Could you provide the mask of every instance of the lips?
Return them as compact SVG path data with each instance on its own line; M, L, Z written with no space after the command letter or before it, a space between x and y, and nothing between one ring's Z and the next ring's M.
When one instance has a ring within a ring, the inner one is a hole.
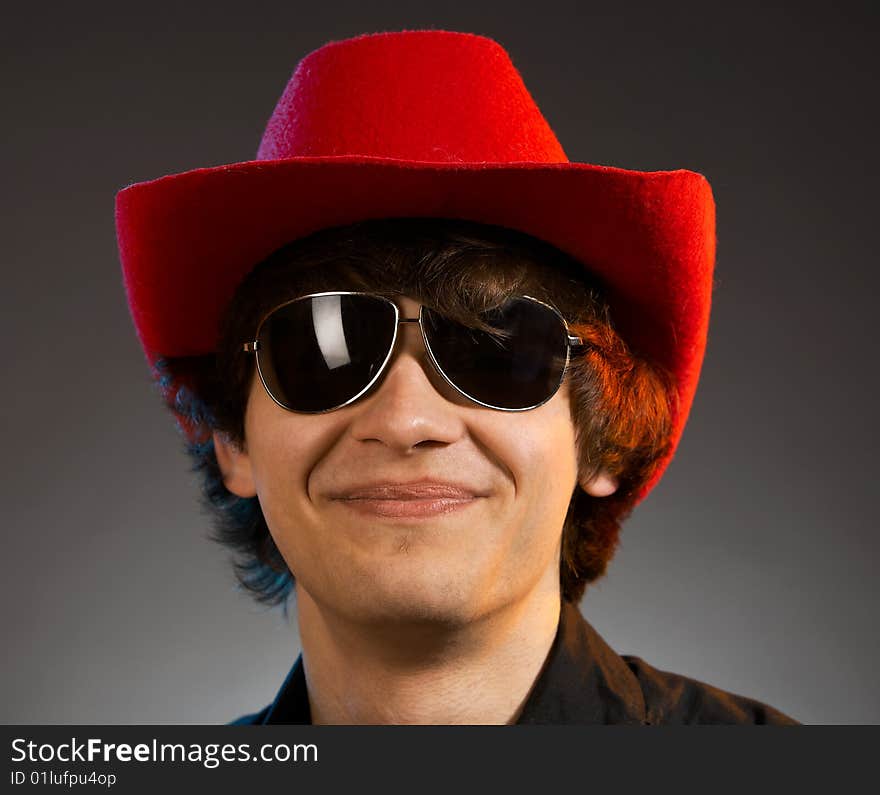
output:
M349 488L334 497L334 499L353 500L392 500L396 501L455 500L468 500L484 495L477 489L466 485L441 481L421 481L403 483L385 482Z

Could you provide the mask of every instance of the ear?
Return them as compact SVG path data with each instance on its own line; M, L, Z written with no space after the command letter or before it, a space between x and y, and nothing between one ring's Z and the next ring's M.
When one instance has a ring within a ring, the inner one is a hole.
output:
M618 486L618 482L617 478L611 476L603 469L598 472L593 478L586 482L581 482L581 488L590 495L596 497L604 497L609 496L617 490Z
M234 444L222 434L215 431L213 435L215 452L220 470L222 474L224 484L229 491L240 497L253 497L257 495L250 459L248 453Z

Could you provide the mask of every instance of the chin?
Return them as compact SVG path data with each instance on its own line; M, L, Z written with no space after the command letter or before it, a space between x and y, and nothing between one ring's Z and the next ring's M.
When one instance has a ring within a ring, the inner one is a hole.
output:
M420 626L436 628L445 626L451 629L472 623L478 615L481 600L475 590L463 582L441 581L437 578L384 578L373 581L370 587L347 592L345 611L354 619L365 623Z

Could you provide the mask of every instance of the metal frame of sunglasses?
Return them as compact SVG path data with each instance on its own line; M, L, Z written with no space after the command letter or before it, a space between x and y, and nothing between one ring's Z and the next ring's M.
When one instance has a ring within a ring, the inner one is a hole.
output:
M352 404L369 391L380 378L392 356L397 341L399 325L403 323L418 323L424 345L433 366L446 383L470 401L485 407L501 411L515 412L535 409L552 399L562 384L570 363L572 350L586 346L580 337L571 334L567 321L555 307L530 295L516 295L507 300L525 299L546 308L558 318L566 337L566 357L557 385L546 398L535 404L517 408L503 407L484 402L462 390L446 373L436 358L425 330L424 313L430 310L421 304L417 318L400 318L401 311L395 302L386 296L360 291L328 291L299 296L280 304L265 314L258 325L254 340L242 343L242 352L255 354L257 369L264 388L272 400L282 408L293 413L312 414L328 413ZM390 345L384 360L363 389L346 401L327 409L308 411L294 409L286 405L274 395L264 376L260 356L260 335L267 320L280 310L292 304L312 298L344 295L361 295L384 301L393 308L395 315L394 331Z

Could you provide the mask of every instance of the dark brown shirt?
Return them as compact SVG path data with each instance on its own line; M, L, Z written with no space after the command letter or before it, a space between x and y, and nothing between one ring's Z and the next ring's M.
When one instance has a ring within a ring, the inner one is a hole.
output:
M679 724L743 724L800 725L796 721L774 708L751 698L734 694L685 676L656 669L638 657L616 654L584 618L576 605L563 601L558 629L546 661L527 698L516 724L621 724L644 725ZM258 712L237 718L231 725L311 724L311 715L301 653L272 703Z

